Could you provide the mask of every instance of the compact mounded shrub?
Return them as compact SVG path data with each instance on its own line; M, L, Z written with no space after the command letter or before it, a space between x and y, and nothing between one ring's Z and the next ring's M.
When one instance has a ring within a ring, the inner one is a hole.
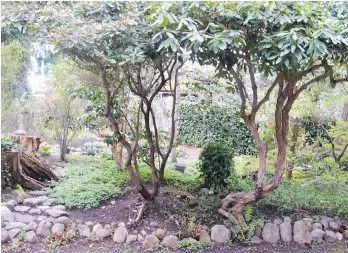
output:
M226 186L230 177L235 175L234 160L234 149L221 142L217 142L215 143L211 143L205 146L199 158L200 162L199 168L204 181L205 187L212 187L216 188L220 186Z

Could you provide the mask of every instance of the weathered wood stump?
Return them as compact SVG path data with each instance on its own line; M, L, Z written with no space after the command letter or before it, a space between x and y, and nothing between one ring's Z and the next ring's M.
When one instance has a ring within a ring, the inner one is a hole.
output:
M40 138L33 136L18 136L13 136L21 148L18 150L4 151L1 153L2 157L2 188L8 185L13 186L18 184L25 188L33 190L38 190L44 187L48 187L47 181L54 180L58 180L58 178L50 169L50 165L43 159L41 157L38 151L41 142Z

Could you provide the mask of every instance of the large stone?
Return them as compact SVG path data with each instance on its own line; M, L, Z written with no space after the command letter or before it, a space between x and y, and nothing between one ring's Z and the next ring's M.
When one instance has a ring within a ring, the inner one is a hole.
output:
M40 222L37 228L36 233L39 236L43 236L45 237L49 235L50 233L50 226L49 224L51 223L44 221L46 220L44 220Z
M253 236L252 238L251 236L251 243L254 244L259 244L263 241L257 236Z
M343 239L343 234L339 232L336 232L336 237L338 241L342 241Z
M262 236L264 241L267 242L272 243L276 243L279 241L280 237L279 231L279 227L275 224L268 222L267 222L264 227L262 231Z
M91 232L88 238L90 241L97 241L98 240L96 236L96 232Z
M292 227L290 222L284 222L280 224L280 231L281 239L285 242L291 242L293 238L292 233Z
M5 204L8 208L13 209L17 204L18 203L14 200L10 200L5 203Z
M163 245L170 248L176 248L178 243L178 239L177 237L173 235L169 235L169 236L164 237L162 242L162 246ZM210 239L209 237L209 241L210 243ZM205 232L207 233L206 230ZM203 229L202 231L204 231Z
M144 240L144 238L142 234L138 234L137 237L137 241L139 242L143 242Z
M24 239L24 241L31 243L36 243L38 240L38 238L34 231L29 231L27 232L26 233Z
M335 242L337 238L336 239L336 235L333 231L327 230L326 229L324 236L325 241L328 242Z
M56 223L54 224L53 225L51 231L51 232L56 234L60 234L64 233L65 226L63 226L65 225L60 223Z
M143 242L143 247L146 248L153 248L161 241L154 235L151 234L146 236Z
M72 224L72 221L67 217L63 216L58 218L55 220L55 223L60 223L66 225L64 226L68 226Z
M98 230L103 229L103 226L102 225L98 223L99 224L94 225L92 231L92 232L96 232Z
M39 222L43 220L47 219L47 216L40 215L37 219L38 223Z
M8 222L5 227L7 229L5 230L10 230L15 228L19 228L23 229L26 225L25 223L21 222Z
M43 212L41 210L37 208L34 208L28 211L30 212L27 213L35 215L39 215Z
M231 234L230 230L225 227L227 226L221 225L214 225L211 230L211 240L217 243L223 244L227 244L229 242L231 235Z
M16 200L17 204L21 204L23 202L24 198L24 196L20 194L17 194L15 198L15 202Z
M313 241L318 242L316 243L321 243L323 239L323 237L325 233L323 230L319 229L314 229L311 233L311 234Z
M336 231L340 228L339 227L338 223L334 221L330 221L329 224L329 228L334 231Z
M111 236L111 230L106 229L102 228L100 229L99 229L95 231L96 237L98 239L103 239L108 237Z
M14 207L14 211L21 212L26 212L32 207L19 205Z
M9 237L12 241L17 235L18 237L18 234L23 230L19 228L15 228L10 230L9 229L8 234Z
M115 231L113 238L113 241L117 243L121 243L125 242L126 238L127 238L128 232L126 228L124 227L118 227Z
M200 232L199 241L201 241L205 243L210 243L211 241L211 239L208 232L204 230L201 230Z
M50 206L54 204L55 203L55 199L49 198L51 199L47 199L44 203L43 201L42 205Z
M43 212L47 211L45 210L52 208L49 206L37 206L38 210L39 209Z
M287 216L285 216L283 217L284 221L284 222L288 222L291 223L292 221L291 217Z
M157 236L158 239L162 240L165 236L165 230L161 229L155 229L157 230L153 233L156 237Z
M126 228L126 224L123 222L119 222L118 225L118 227L122 227Z
M81 237L89 237L90 235L90 229L87 225L81 224L77 227L79 233Z
M2 230L1 233L1 242L2 244L8 242L9 240L9 236L7 231Z
M11 210L7 207L1 206L1 219L6 222L6 221L11 222L15 221L14 220L14 215Z
M25 231L33 230L34 232L36 230L38 225L37 224L36 222L30 222L30 223L26 225L23 229Z
M317 223L317 222L313 224L313 230L318 229L322 230L323 229L323 225L321 223Z
M33 216L32 215L19 213L14 213L15 219L16 221L21 222L28 223L33 221L37 218Z
M137 235L132 234L128 234L126 240L126 244L131 244L131 243L136 241L137 239Z
M300 243L300 244L311 243L312 239L312 237L308 230L308 229L305 224L304 221L296 221L293 228L294 232L294 241Z
M26 205L32 206L36 206L42 203L48 199L48 197L44 196L38 196L40 197L32 198L27 198L23 200L23 204Z
M57 218L61 216L66 216L67 214L67 212L59 209L49 208L51 209L48 209L44 212L47 214L55 218Z
M329 222L327 220L323 220L322 218L321 223L323 226L324 230L327 230L329 226Z

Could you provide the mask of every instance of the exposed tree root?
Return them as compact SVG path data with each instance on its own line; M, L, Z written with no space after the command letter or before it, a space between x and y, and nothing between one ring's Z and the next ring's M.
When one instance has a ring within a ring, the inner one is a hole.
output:
M141 219L145 211L147 210L148 206L147 202L141 202L139 203L132 203L130 207L130 209L129 220L128 225L133 226L137 224Z

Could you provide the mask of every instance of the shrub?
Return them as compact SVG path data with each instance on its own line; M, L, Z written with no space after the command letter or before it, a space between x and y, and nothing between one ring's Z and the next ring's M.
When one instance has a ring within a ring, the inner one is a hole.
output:
M5 138L1 138L1 150L3 151L7 151L18 148L18 145L15 139L11 137L3 137Z
M46 146L41 147L40 152L41 155L44 156L50 156L52 153L52 146L48 145L44 145Z
M113 160L113 155L111 151L110 150L102 152L101 157L102 159L107 161L108 160L114 161Z
M240 116L234 109L229 107L211 106L206 108L196 105L192 106L186 106L181 108L178 138L178 144L189 144L198 147L203 147L209 143L218 142L223 142L230 146L234 146L236 154L243 154L256 155L256 147L250 132L246 125L241 120Z
M221 143L212 143L207 145L203 150L199 158L200 162L200 167L201 176L203 177L205 186L212 187L216 188L220 186L227 186L227 181L231 176L234 177L235 175L234 160L234 154L233 149L229 147L225 144L220 142Z

